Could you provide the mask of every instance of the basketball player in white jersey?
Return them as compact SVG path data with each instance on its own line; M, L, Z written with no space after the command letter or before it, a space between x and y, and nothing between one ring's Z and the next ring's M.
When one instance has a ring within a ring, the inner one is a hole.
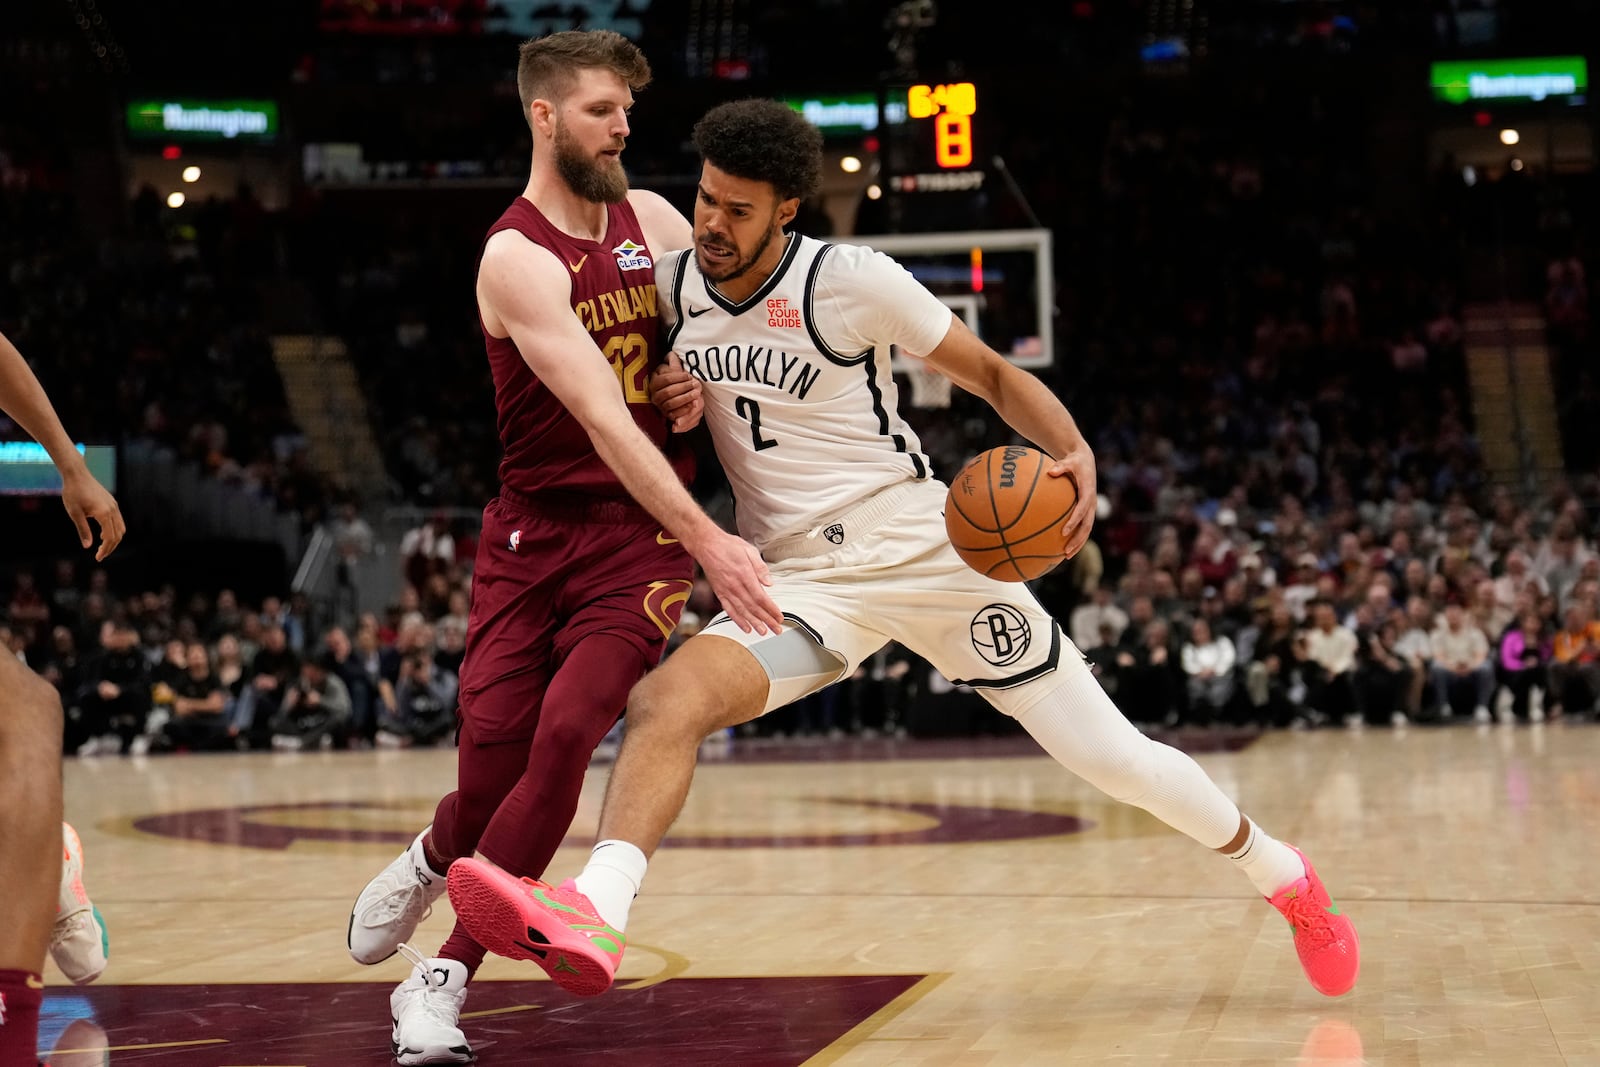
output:
M627 706L628 728L609 784L595 849L581 875L558 886L520 880L480 860L458 860L449 873L449 892L461 920L482 943L505 956L535 960L572 993L595 994L609 987L625 943L624 928L649 858L682 808L702 738L764 714L840 679L889 640L901 642L1020 722L1056 761L1120 801L1135 804L1231 861L1292 924L1298 956L1313 986L1330 997L1350 990L1358 971L1357 937L1303 854L1260 831L1186 754L1141 735L1115 707L1061 629L1021 584L995 582L966 567L948 543L942 516L946 487L932 477L916 437L898 415L889 358L891 344L920 355L959 386L986 399L1010 427L1057 459L1049 474L1076 479L1080 495L1061 532L1063 551L1077 552L1089 535L1096 502L1094 457L1069 413L1041 382L996 354L893 259L859 246L826 244L783 229L821 180L821 141L815 129L781 102L746 100L715 107L694 127L703 163L694 217L695 248L658 259L657 292L681 373L658 380L657 399L681 428L702 409L736 498L738 529L771 566L772 594L788 624L780 635L747 633L720 616L634 687Z

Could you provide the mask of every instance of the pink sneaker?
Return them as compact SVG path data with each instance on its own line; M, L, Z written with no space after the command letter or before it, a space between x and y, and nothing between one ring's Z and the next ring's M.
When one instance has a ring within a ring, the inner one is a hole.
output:
M499 868L474 858L457 859L448 871L447 889L458 920L481 945L504 958L533 960L559 985L577 996L598 996L611 986L626 943L624 934L605 923L570 878L557 888L537 880L516 877Z
M1292 847L1304 865L1305 877L1292 883L1268 900L1290 923L1294 931L1295 944L1302 967L1314 988L1328 996L1339 996L1349 991L1355 983L1359 969L1358 938L1352 922L1339 911L1310 862L1300 851Z

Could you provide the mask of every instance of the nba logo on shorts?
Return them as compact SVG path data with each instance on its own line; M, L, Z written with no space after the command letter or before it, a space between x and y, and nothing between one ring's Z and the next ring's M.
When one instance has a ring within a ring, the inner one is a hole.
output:
M508 541L508 546L511 551L516 553L519 549L521 538L521 529L516 529L510 535Z
M1029 622L1017 609L1005 604L992 604L980 610L974 617L971 624L971 637L975 650L989 663L997 667L1004 667L1015 663L1025 655L1031 642L1031 628Z
M823 532L825 537L832 543L836 545L841 544L844 539L844 529L841 524L836 524L829 525Z

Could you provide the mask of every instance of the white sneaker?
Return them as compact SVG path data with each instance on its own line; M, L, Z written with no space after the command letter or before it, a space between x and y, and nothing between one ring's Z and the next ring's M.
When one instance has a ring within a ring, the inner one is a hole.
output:
M1475 708L1473 715L1474 722L1478 724L1486 724L1492 722L1492 714L1486 706L1480 705Z
M351 955L358 963L375 964L392 957L414 933L418 924L430 914L432 905L446 889L446 876L433 871L427 864L422 842L431 825L418 834L407 849L366 885L353 907L346 941Z
M1390 718L1391 726L1395 728L1403 728L1409 725L1409 717L1405 711L1396 709L1392 712Z
M461 962L439 958L426 959L403 943L400 948L414 965L411 976L397 986L391 995L392 1053L401 1066L473 1063L475 1056L457 1022L466 996L467 969Z
M83 861L81 843L75 829L63 822L64 856L57 915L51 934L50 953L57 966L68 979L79 985L91 983L101 975L107 965L108 938L102 917L90 900L82 881Z

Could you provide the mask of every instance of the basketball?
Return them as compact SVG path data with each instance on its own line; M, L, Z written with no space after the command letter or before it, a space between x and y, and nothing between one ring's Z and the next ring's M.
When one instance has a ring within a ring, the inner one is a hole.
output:
M975 457L952 479L947 496L945 518L948 539L965 563L980 573L1002 581L1021 582L1038 578L1063 561L1061 528L1077 499L1077 486L1070 476L1051 478L1047 472L1055 461L1037 449L1016 445L993 448Z

